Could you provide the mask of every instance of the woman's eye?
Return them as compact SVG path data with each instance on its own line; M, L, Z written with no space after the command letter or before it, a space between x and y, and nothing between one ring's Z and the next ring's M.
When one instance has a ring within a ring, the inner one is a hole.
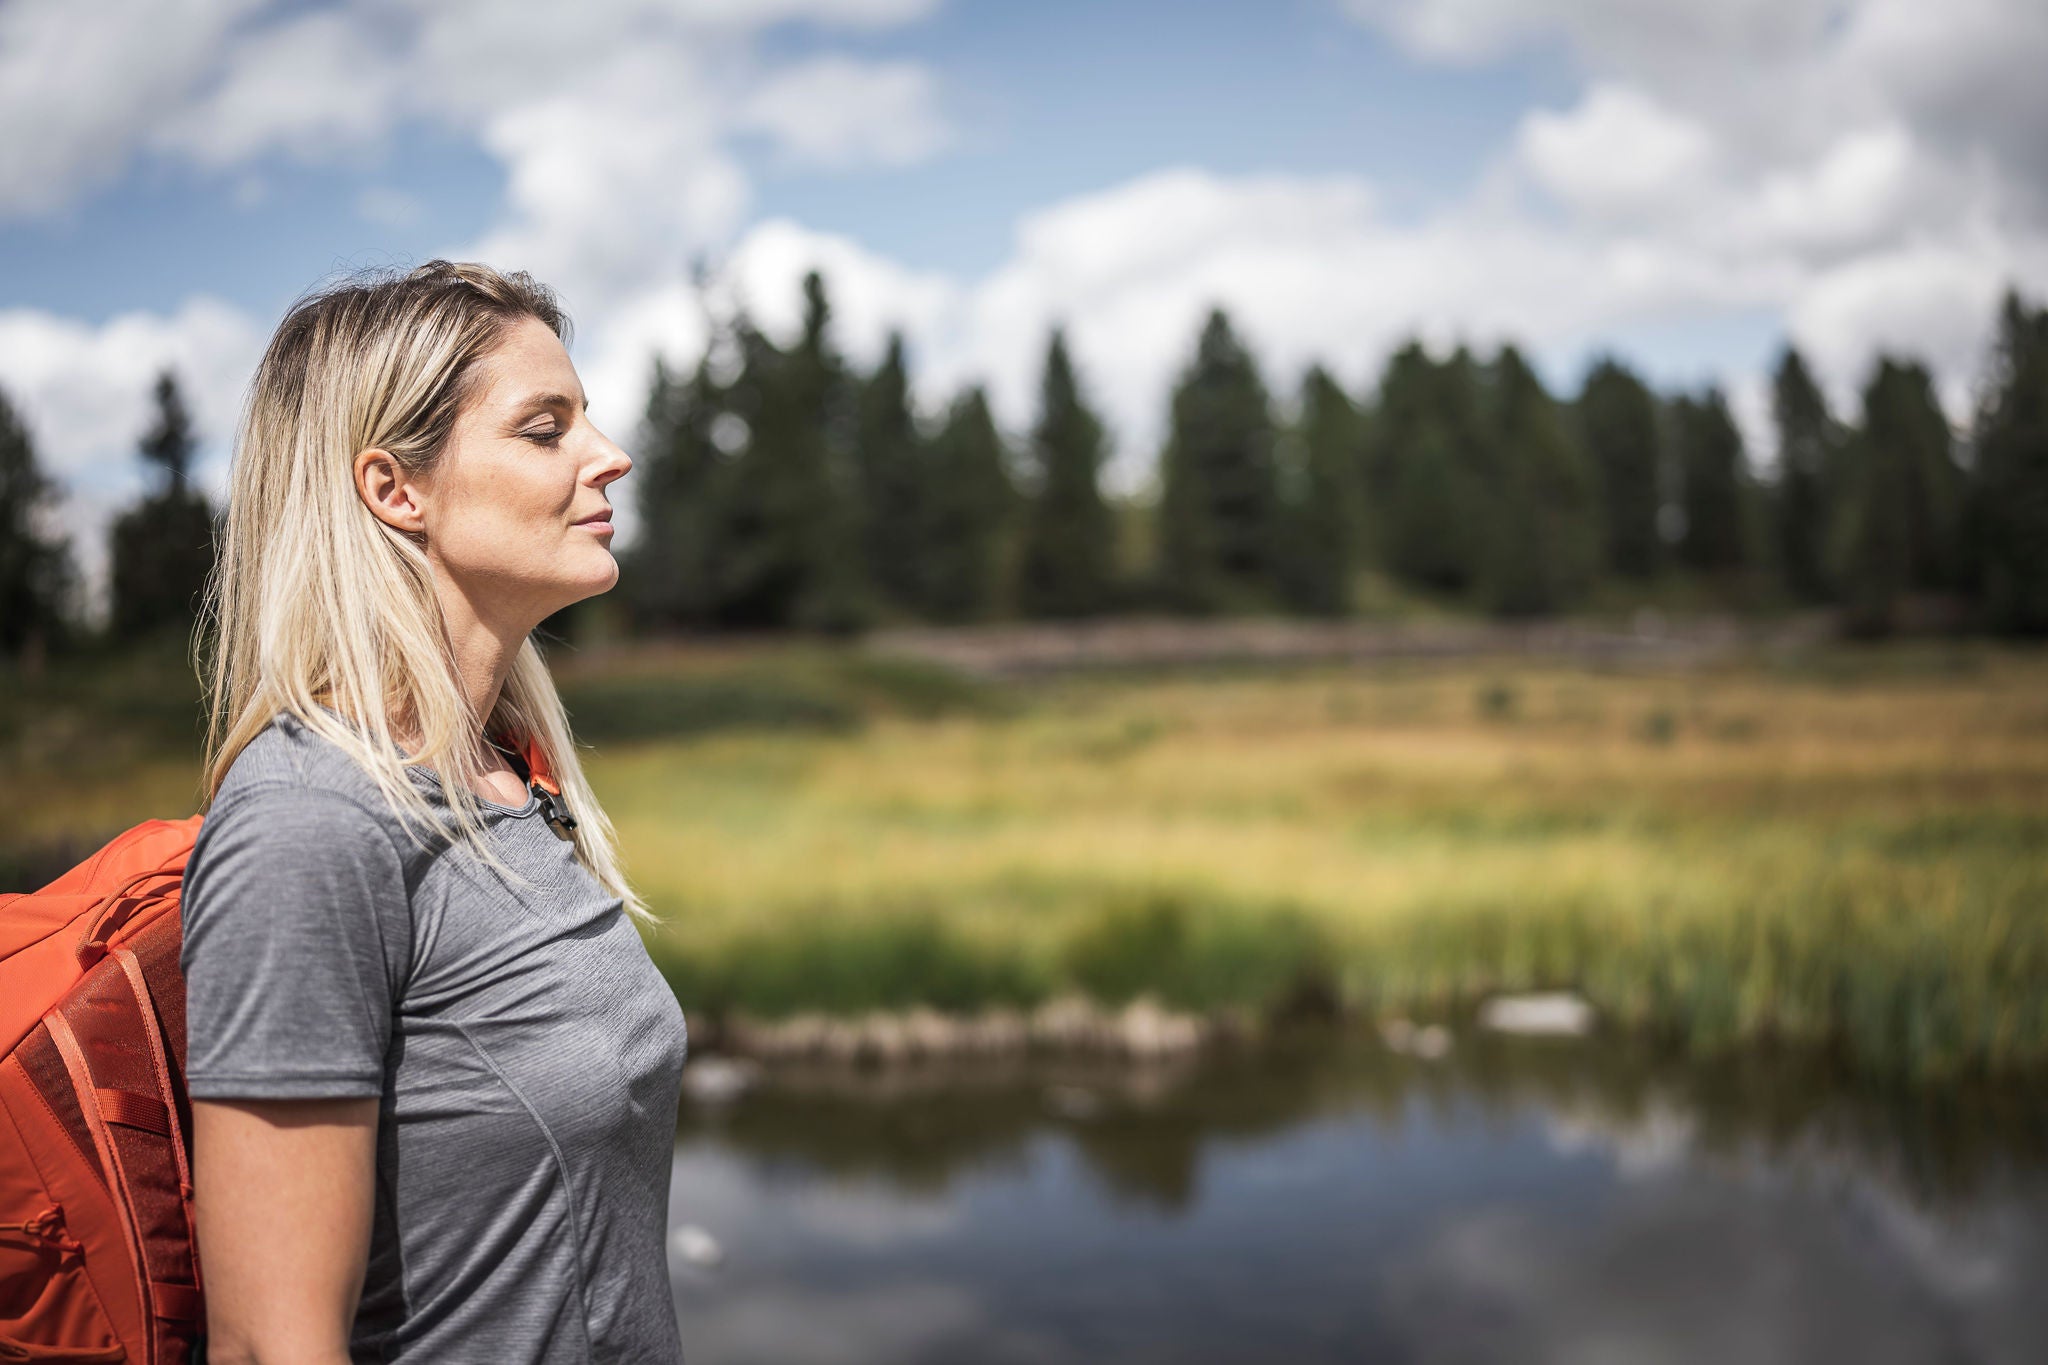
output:
M550 446L557 444L565 433L561 428L547 431L530 431L522 434L528 439L540 444Z

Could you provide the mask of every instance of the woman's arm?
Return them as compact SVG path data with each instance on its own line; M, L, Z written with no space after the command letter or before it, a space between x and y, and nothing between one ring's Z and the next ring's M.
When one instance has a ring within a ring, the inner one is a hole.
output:
M217 1365L346 1365L352 1323L363 1285L373 1216L378 1099L370 1099L193 1101L193 1171L196 1227L207 1316L207 1357Z

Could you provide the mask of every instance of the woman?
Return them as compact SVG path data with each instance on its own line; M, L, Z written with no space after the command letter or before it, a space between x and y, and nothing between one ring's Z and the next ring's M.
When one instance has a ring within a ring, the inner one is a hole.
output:
M408 273L357 279L299 302L280 325L253 380L237 440L221 559L210 594L208 809L185 879L183 910L196 1215L211 1361L676 1361L682 1353L663 1252L674 1119L687 1043L685 1021L633 925L648 912L622 878L610 827L582 776L561 704L529 633L550 613L613 586L608 491L632 461L590 423L555 299L526 275L436 260ZM552 770L566 814L520 771L528 751Z

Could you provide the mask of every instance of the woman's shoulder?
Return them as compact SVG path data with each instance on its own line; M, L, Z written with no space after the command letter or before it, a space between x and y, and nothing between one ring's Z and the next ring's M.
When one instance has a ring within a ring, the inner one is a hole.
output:
M290 712L280 712L244 746L232 761L212 801L212 812L224 813L283 800L345 802L377 817L390 805L374 780L344 748Z
M368 876L402 883L412 847L403 822L371 777L343 747L290 714L281 714L252 737L231 763L204 816L186 872L188 896L238 882L254 884L286 875L329 879L339 885Z

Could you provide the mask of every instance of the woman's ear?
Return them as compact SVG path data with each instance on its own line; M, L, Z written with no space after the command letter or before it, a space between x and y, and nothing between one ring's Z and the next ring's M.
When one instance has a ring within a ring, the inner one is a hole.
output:
M360 452L353 463L354 480L360 497L378 519L397 530L413 534L423 533L425 529L424 507L419 490L396 460L386 450L371 448Z

